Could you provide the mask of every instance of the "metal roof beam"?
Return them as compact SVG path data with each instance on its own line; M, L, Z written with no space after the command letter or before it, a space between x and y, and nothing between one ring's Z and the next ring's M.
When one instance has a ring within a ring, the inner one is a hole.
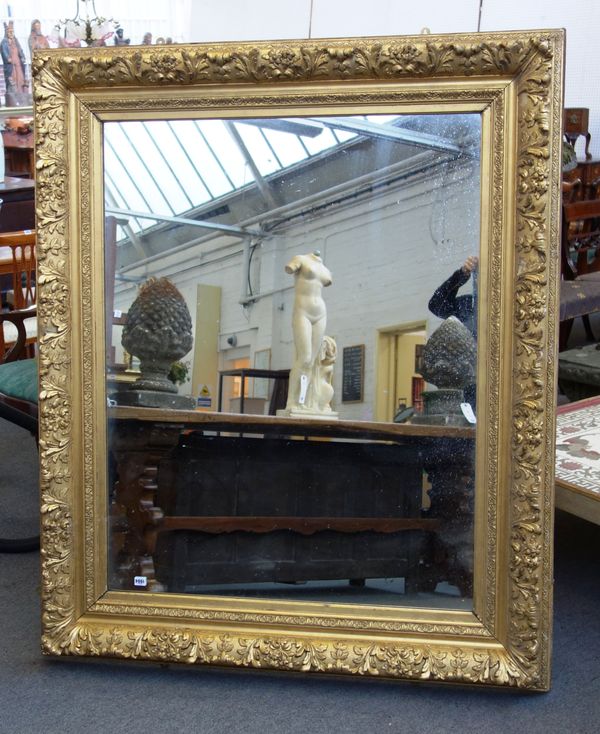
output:
M171 216L147 213L111 207L106 207L105 211L110 214L131 216L137 218L163 222L169 222L193 226L222 232L243 238L250 236L260 236L262 233L258 230L252 230L225 224L211 223L184 217Z
M278 204L268 184L260 172L255 162L239 133L236 129L234 123L230 121L224 121L225 126L238 147L251 170L257 185L262 195L266 202L271 208L276 208Z
M461 148L449 140L433 135L393 126L379 124L360 119L341 117L316 117L312 119L330 128L342 130L364 136L384 138L427 149L461 154Z
M139 238L132 228L127 219L118 219L117 223L127 235L137 253L143 258L148 257L148 254ZM113 207L117 207L117 203L112 193L107 187L105 191L107 200L109 200ZM109 213L116 213L112 211Z

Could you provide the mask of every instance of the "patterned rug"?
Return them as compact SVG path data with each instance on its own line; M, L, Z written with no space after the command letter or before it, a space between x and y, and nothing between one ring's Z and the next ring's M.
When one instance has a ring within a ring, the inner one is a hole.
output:
M556 480L564 486L577 488L600 501L600 396L590 398L560 406L557 411L556 462Z

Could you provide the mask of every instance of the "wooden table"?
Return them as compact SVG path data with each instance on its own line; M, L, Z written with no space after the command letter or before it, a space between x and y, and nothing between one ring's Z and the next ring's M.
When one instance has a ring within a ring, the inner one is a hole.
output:
M255 368L240 368L236 369L222 370L219 373L218 397L217 412L223 411L223 383L224 377L239 377L241 381L239 401L239 413L245 413L245 405L246 401L251 402L251 398L246 397L245 382L247 378L273 379L284 383L287 391L287 383L289 379L289 369L285 370L274 370Z
M600 395L558 407L557 420L556 465L556 507L600 525Z

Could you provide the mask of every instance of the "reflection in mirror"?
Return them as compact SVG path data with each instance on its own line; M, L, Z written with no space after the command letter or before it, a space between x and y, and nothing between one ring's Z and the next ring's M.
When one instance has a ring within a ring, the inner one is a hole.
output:
M111 526L109 584L111 588L391 605L470 609L473 579L475 359L480 210L480 116L472 114L105 122L105 262Z

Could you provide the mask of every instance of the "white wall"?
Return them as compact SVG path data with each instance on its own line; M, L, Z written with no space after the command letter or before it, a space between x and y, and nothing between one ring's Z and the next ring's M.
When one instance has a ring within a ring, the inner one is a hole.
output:
M589 0L535 2L531 0L422 0L417 3L403 0L245 0L96 0L98 14L118 19L133 43L139 43L145 30L184 42L254 40L407 34L417 34L426 26L433 33L489 31L565 27L567 35L565 106L590 108L591 151L600 158L600 86L598 82L600 51L597 35L600 28L600 2ZM15 20L16 33L26 53L31 20L40 17L45 34L59 18L73 16L76 0L13 0L0 3L0 17L9 18L9 12Z
M567 3L557 0L538 2L523 0L480 0L465 0L422 0L418 2L403 0L280 0L196 0L192 3L189 41L213 41L254 40L407 34L420 33L425 26L433 33L515 30L542 28L565 28L567 32L565 107L586 107L590 109L591 152L600 159L600 43L597 38L600 27L600 2L592 0L577 0ZM582 154L581 139L577 151Z
M586 0L575 0L569 3L563 3L553 0L546 2L524 2L520 0L483 0L481 30L514 30L532 28L565 28L567 33L565 80L565 107L585 107L590 109L590 131L592 135L590 150L595 157L600 157L600 87L598 82L600 65L600 46L598 35L600 28L600 3ZM577 147L578 153L583 158L583 139L579 138Z
M479 0L463 0L459 2L436 0L423 0L418 3L410 3L399 0L283 0L257 0L247 3L243 0L225 2L218 0L205 0L193 3L189 40L243 40L305 38L406 34L420 33L425 25L435 32L475 31L477 27Z

